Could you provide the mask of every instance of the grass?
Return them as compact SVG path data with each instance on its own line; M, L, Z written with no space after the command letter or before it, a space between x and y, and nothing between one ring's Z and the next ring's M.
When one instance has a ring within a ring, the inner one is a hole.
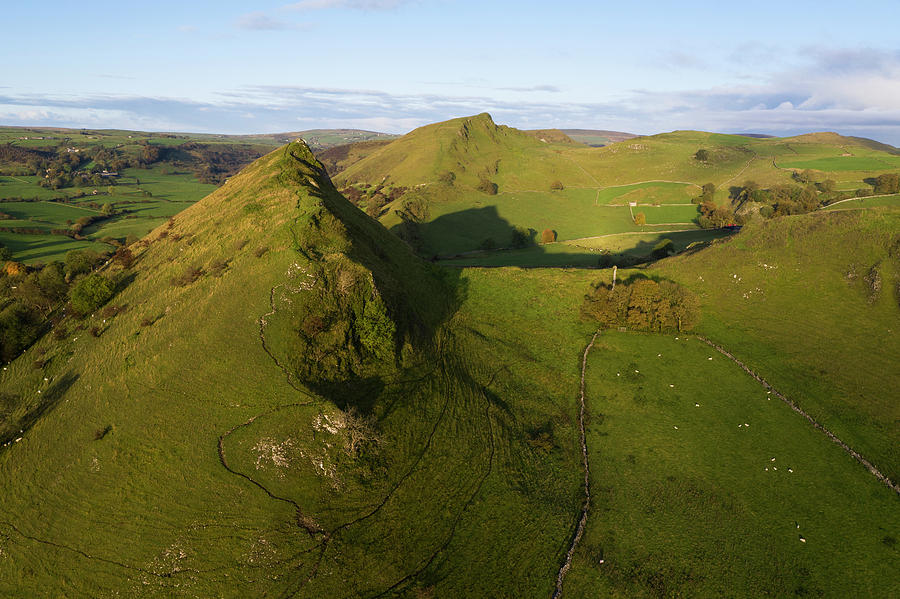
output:
M884 542L899 525L895 495L783 403L773 398L741 369L699 341L685 337L603 333L589 359L587 389L590 424L588 430L594 497L585 535L563 589L574 597L592 594L615 597L664 596L721 596L737 592L751 596L804 594L891 596L899 590L896 549Z
M597 204L618 204L634 202L641 204L689 203L692 197L699 195L699 190L696 186L688 184L663 182L646 182L633 184L597 189Z
M900 195L895 195L891 196L886 196L865 198L861 198L842 202L831 205L824 208L826 210L849 210L873 208L886 207L897 207L900 203Z
M61 235L42 235L35 239L26 234L3 233L0 242L12 249L15 259L26 263L45 262L64 259L66 253L73 249L94 248L110 249L108 245L96 243L101 239L111 237L124 241L128 236L143 237L166 220L215 190L217 186L200 183L190 174L166 173L161 166L150 169L125 169L117 186L101 188L102 194L73 198L72 203L48 202L0 202L0 210L21 220L4 221L2 226L47 229L67 229L72 221L82 217L99 215L100 211L85 204L112 204L121 214L85 229L87 240L80 241ZM21 177L13 179L6 177L0 180L0 193L5 197L31 197L35 194L46 199L71 196L77 189L47 190L36 185L37 177ZM86 187L78 191L93 190ZM24 183L16 179L29 181Z
M422 127L361 158L336 176L339 186L363 184L410 187L429 204L431 214L421 232L424 242L423 255L447 255L478 249L488 237L503 248L514 227L536 230L555 229L560 240L639 230L620 212L591 211L590 207L609 206L608 211L632 203L647 215L649 224L697 222L696 208L669 204L689 204L707 182L717 186L716 201L728 204L732 189L752 180L764 187L794 183L793 168L818 168L817 178L839 180L841 189L867 189L866 178L900 165L892 148L861 139L829 134L816 134L787 138L757 138L690 131L680 131L631 139L599 148L541 142L533 136L496 124L485 114ZM396 226L402 201L396 201L380 219L387 227ZM499 194L491 196L477 191L478 182L486 178L498 186ZM711 158L702 162L693 157L698 149L706 149ZM561 183L563 191L549 191L551 181ZM451 185L441 181L451 172L454 177Z
M616 262L628 257L634 261L648 261L654 247L664 239L671 239L674 251L682 251L692 244L702 244L731 235L730 231L693 229L679 231L614 234L597 237L578 239L520 249L480 252L465 256L461 256L439 261L443 265L462 266L494 267L509 266L543 268L571 267L576 268L597 268L606 254ZM608 265L605 259L603 264Z
M788 161L781 164L782 167L800 169L812 169L830 172L857 171L882 171L890 169L900 169L900 157L894 156L837 156L810 160Z
M492 274L452 272L437 276L399 242L329 190L328 183L299 162L278 151L267 156L206 199L176 216L173 226L157 230L137 249L135 280L112 301L127 308L106 322L101 314L59 323L69 334L47 336L0 374L4 391L15 396L15 408L1 430L0 479L0 559L0 593L39 594L52 589L74 595L188 593L202 595L297 593L308 596L377 594L395 585L406 594L529 596L549 594L571 512L578 504L573 390L579 373L577 354L587 328L575 318L587 275L573 273L576 286L548 288L556 273L505 272L499 286ZM307 363L294 334L310 306L335 305L340 316L356 285L374 284L399 326L408 318L435 329L433 342L411 330L401 349L400 366L364 360L365 376L348 388L344 382L312 388L295 374ZM345 450L349 432L336 405L350 402L377 419L377 436L358 455ZM464 308L440 315L447 308L446 277L465 296ZM171 284L190 267L201 274L184 285ZM532 445L540 430L551 434L549 445ZM261 207L249 214L243 207L251 199ZM326 252L327 260L309 259L309 252ZM508 569L511 554L517 555L517 567ZM323 546L320 529L331 531Z
M640 212L644 212L648 225L663 224L696 224L699 214L697 206L693 205L685 206L640 206L632 209L635 213Z
M257 596L548 596L570 540L582 499L577 401L581 353L594 328L577 317L583 296L608 269L442 269L415 259L403 244L337 195L305 146L295 144L262 158L135 246L134 280L111 301L125 308L114 316L70 317L0 373L4 404L12 405L0 430L0 595ZM636 596L821 593L843 596L896 590L896 498L861 467L736 367L697 342L663 336L603 333L587 367L588 429L594 496L588 528L566 582L567 594ZM699 331L724 345L889 474L895 473L897 408L887 391L896 387L897 268L892 254L898 226L896 210L876 209L789 217L746 227L736 237L699 229L604 237L579 243L627 253L654 246L664 235L680 246L703 240L711 246L632 272L676 280L696 292L704 308ZM721 142L723 163L747 163L738 141L689 132L635 143L630 160L677 154L667 145ZM627 206L592 206L597 191L570 188L533 196L584 203L584 211L629 219ZM590 248L558 243L521 251L521 263L591 257ZM488 231L507 231L512 224L495 205L483 205L465 217ZM538 217L538 202L503 205L509 218ZM385 357L364 348L369 338L391 340ZM874 265L883 279L880 295L865 280ZM347 449L357 433L360 450Z
M700 330L745 361L832 431L879 467L892 480L900 478L900 463L895 449L900 441L895 424L900 415L891 394L900 354L900 342L895 330L900 307L894 292L900 271L894 247L900 225L897 209L882 208L864 211L823 211L809 215L783 218L744 228L739 235L700 253L669 258L653 269L657 275L680 281L695 291L701 299L704 314ZM868 278L874 267L880 280L878 292Z

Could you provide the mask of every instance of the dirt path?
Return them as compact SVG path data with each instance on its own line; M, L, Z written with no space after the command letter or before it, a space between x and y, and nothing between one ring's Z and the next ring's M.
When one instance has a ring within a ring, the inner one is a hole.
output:
M656 235L662 233L672 233L699 230L695 228L691 228L687 229L670 230L660 231L637 231L629 232L613 233L596 236L570 239L560 241L556 243L572 244L572 242L582 241L612 237L632 235Z
M585 409L585 374L588 355L600 331L598 330L592 337L583 354L581 373L580 394L580 412L579 417L580 439L584 471L584 490L585 496L579 521L573 538L563 563L559 570L555 589L552 595L552 599L558 599L562 593L563 580L570 567L573 556L578 543L583 535L586 524L590 502L589 471L589 464L584 423Z
M896 493L900 495L900 487L884 475L871 463L803 410L795 403L779 392L760 376L722 347L703 337L698 335L697 338L716 350L739 366L748 374L758 381L762 386L789 406L793 411L802 416L816 428L821 431L830 439L863 466L881 482L890 488Z
M854 197L841 200L828 204L819 207L818 210L824 210L841 203L857 200L872 198L878 198L895 196L899 194L878 194L880 195L860 196Z

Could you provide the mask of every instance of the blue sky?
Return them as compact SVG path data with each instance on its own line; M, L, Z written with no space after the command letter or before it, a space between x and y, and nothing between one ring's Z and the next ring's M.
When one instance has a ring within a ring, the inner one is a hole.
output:
M145 3L45 1L34 7L20 1L4 7L4 39L0 73L0 124L73 126L231 133L294 131L313 128L350 127L402 133L422 124L487 111L497 122L523 128L578 127L649 133L680 129L787 134L823 130L865 136L900 145L900 37L896 33L900 4L896 0L708 2L607 1L315 0L260 2L165 0Z

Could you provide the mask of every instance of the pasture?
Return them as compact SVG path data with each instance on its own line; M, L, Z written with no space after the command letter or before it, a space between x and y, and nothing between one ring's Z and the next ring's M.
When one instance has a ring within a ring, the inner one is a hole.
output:
M894 544L900 525L895 494L806 421L721 354L693 337L603 332L590 355L587 370L588 438L593 496L587 528L563 589L571 596L723 596L738 591L749 596L804 594L891 596L899 591L896 573L900 563Z
M27 263L46 262L63 259L68 251L85 248L108 249L112 246L99 241L111 237L123 243L129 236L142 237L171 217L215 190L217 186L198 182L193 175L158 166L148 169L124 169L114 186L57 189L47 189L37 186L38 177L0 177L0 200L0 211L15 218L0 221L0 226L10 228L40 229L47 233L39 235L0 231L0 242L12 250L15 259ZM79 240L60 234L50 234L50 230L66 230L82 216L100 216L101 212L97 207L110 203L117 214L87 227L81 233L87 239ZM17 202L8 200L17 197L29 198L38 197L41 201ZM87 193L82 197L73 197L78 193ZM50 201L59 198L66 201Z

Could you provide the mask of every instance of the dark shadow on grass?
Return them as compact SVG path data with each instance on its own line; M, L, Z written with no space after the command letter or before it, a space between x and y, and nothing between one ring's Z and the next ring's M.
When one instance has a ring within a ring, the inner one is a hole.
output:
M731 235L731 231L698 229L666 233L646 239L655 232L650 226L641 232L627 232L609 239L628 240L628 244L618 243L620 249L612 250L576 246L577 240L565 245L540 245L536 243L537 232L533 229L523 230L514 226L499 215L494 206L465 210L440 216L432 221L416 225L421 246L420 255L444 266L465 267L498 267L515 266L527 268L590 268L631 267L647 263L670 254L683 252L696 241L709 241ZM409 236L410 224L393 226L392 231L401 236ZM665 239L671 240L671 252L660 251L657 247ZM453 253L440 250L448 248L470 248ZM572 251L558 252L552 250L565 246Z
M9 416L10 420L4 419L0 433L0 447L26 435L39 419L57 406L66 393L79 378L78 374L69 372L61 376L39 392L36 398L32 399L20 416L16 417L13 411ZM8 402L21 405L23 400L19 397L7 397Z

